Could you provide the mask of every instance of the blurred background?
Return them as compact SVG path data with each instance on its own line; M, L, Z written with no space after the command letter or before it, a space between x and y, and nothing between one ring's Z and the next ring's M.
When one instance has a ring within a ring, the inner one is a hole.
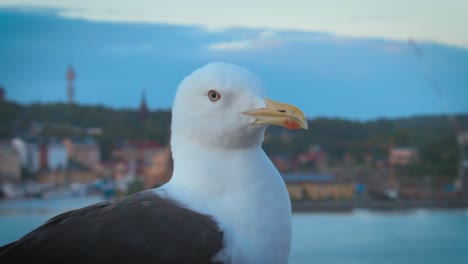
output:
M124 196L141 190L159 186L170 180L172 161L169 145L170 108L179 82L195 69L213 61L225 61L247 67L263 80L270 97L298 105L309 119L309 131L291 131L272 127L268 129L263 147L283 176L293 203L293 245L290 263L468 263L468 223L468 49L468 2L459 0L373 1L369 0L293 1L93 1L0 0L0 246L15 240L56 214L100 201Z

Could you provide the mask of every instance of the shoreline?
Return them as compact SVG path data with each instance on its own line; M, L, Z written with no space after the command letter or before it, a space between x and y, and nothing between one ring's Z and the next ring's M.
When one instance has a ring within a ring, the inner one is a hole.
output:
M350 212L356 209L361 209L381 211L403 210L422 209L455 209L468 208L468 198L459 198L461 199L439 200L430 199L420 200L393 200L377 201L361 200L323 201L300 201L292 202L292 212Z

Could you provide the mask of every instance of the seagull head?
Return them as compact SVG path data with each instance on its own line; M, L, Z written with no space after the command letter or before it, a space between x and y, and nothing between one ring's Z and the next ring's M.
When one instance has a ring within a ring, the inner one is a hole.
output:
M182 81L178 88L173 106L172 117L172 146L179 144L192 144L201 146L205 148L216 148L231 149L251 147L261 145L265 129L269 125L276 125L292 129L307 129L307 120L301 110L294 106L274 101L266 97L264 87L261 81L256 75L245 68L226 63L217 62L209 64L196 70Z

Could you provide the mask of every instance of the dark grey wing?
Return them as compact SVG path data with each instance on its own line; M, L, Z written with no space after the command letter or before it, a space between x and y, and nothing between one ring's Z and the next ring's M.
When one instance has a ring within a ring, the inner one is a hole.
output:
M223 234L214 220L210 217L185 208L170 200L162 198L150 191L146 191L112 202L105 202L64 213L53 218L15 242L11 243L0 248L0 263L153 263L211 263L210 259L223 247Z

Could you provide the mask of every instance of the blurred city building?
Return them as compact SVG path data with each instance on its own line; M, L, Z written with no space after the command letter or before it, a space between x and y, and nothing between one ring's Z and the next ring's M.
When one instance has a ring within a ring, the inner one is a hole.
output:
M27 157L26 168L31 172L37 172L40 170L62 170L67 168L68 164L68 152L64 144L60 141L53 139L48 140L41 140L29 142L27 144Z
M68 162L68 153L66 148L61 141L54 141L56 140L43 144L41 147L41 153L46 161L43 167L53 170L62 170L67 168Z
M350 183L338 182L335 176L327 174L322 174L308 173L306 174L287 174L282 177L286 183L289 194L292 200L296 201L299 200L348 200L353 199L355 190L354 184Z
M67 169L69 170L42 171L38 172L37 177L37 181L40 183L44 183L62 186L63 185L67 185L75 183L86 184L91 184L95 182L100 176L98 172L94 170L74 169Z
M296 159L297 159L297 163L302 167L304 167L310 169L322 170L327 168L328 162L328 153L323 150L322 150L320 146L313 146L308 149L308 150L304 152L299 154Z
M272 162L278 170L278 171L283 172L288 172L292 170L293 170L294 166L292 159L290 155L284 155L286 154L281 155L277 154L278 155L274 155L270 156L270 158Z
M14 146L10 141L0 141L0 181L15 181L20 179L21 173L21 159L20 155L17 150Z
M88 135L93 136L99 136L103 134L103 129L100 127L89 127L85 129L85 133Z
M118 145L112 152L112 157L118 159L129 161L135 161L138 163L146 165L151 164L154 155L159 152L164 151L164 147L160 144L154 141L142 140L143 141L137 140L129 140Z
M172 173L172 158L170 149L168 144L165 146L153 141L128 141L123 143L113 150L112 153L113 158L119 160L123 161L127 168L133 165L134 169L133 176L142 177L144 180L144 188L153 188L154 186L158 186L168 182Z
M153 188L159 186L163 185L169 181L172 175L173 167L172 154L170 149L169 144L162 150L154 154L152 161L147 170L144 176L145 180L145 184L144 185L145 189Z
M99 164L101 157L100 148L97 142L92 138L86 138L74 139L72 140L67 138L62 141L66 148L69 158L76 162L77 162L84 166L84 167L91 168Z
M419 153L417 149L416 148L406 147L398 147L390 149L389 163L393 165L407 165L418 161L419 159Z

